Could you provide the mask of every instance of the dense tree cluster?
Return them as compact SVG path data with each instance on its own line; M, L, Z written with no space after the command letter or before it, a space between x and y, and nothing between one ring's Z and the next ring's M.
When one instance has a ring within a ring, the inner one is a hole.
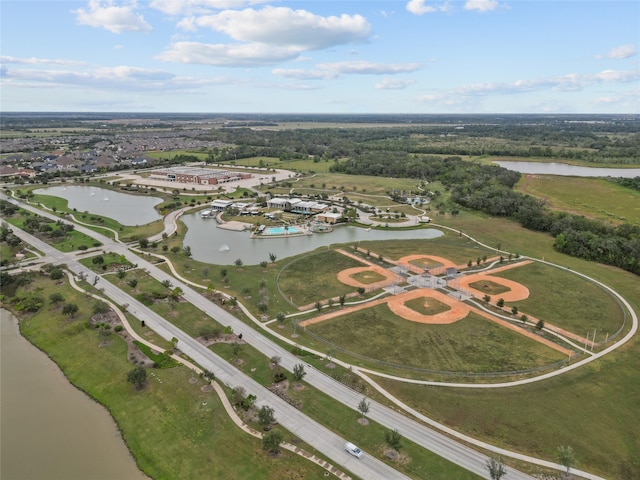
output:
M474 188L468 184L460 184L452 189L452 200L465 207L481 211L496 216L510 217L520 222L525 228L549 233L555 237L554 247L559 251L570 255L619 267L640 275L640 226L627 224L615 226L602 221L563 212L551 212L546 209L544 201L506 188L489 184L480 188Z
M427 155L507 156L568 159L596 163L637 164L640 145L637 121L633 118L611 118L595 123L575 117L507 116L498 119L480 116L460 117L445 117L435 118L407 118L401 127L292 129L282 130L253 129L246 127L216 129L202 135L201 139L213 140L238 147L215 149L211 160L224 161L255 156L277 157L284 161L312 156L317 158L334 159L384 152L389 155L399 152ZM370 116L367 121L375 123ZM417 125L412 122L426 122Z
M640 176L632 178L611 178L610 180L615 183L634 190L640 191Z

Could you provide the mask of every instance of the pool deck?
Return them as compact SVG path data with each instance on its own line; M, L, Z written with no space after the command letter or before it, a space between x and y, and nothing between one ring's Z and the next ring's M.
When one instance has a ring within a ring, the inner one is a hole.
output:
M229 221L224 223L218 224L218 228L229 230L238 231L242 231L250 229L252 226L252 224L243 222L235 221Z
M291 233L281 234L259 234L255 232L252 232L251 237L252 238L266 239L269 238L284 238L298 236L308 235L312 235L313 232L306 229L302 229L301 227L295 227L301 230L296 232Z

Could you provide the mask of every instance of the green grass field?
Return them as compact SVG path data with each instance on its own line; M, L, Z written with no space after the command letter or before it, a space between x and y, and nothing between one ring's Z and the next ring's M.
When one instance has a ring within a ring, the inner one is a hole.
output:
M499 272L496 276L507 278L527 286L530 292L530 298L516 302L508 302L509 306L517 306L520 312L531 315L583 336L596 330L598 342L605 339L607 335L612 335L621 327L624 320L624 310L610 294L600 287L568 271L535 262L530 264Z
M359 243L360 248L393 260L397 260L405 256L418 254L439 256L449 259L455 263L464 265L470 260L476 261L477 258L485 256L490 257L497 255L494 251L482 247L464 237L459 236L452 232L444 231L444 235L435 239L419 240L364 241Z
M472 372L477 373L514 371L538 367L563 360L564 356L545 346L499 326L472 313L466 319L447 325L428 325L408 321L395 316L385 304L355 312L306 327L310 331L327 342L357 354L393 364L426 370L448 372Z
M354 292L355 288L341 283L337 278L338 271L348 268L365 266L364 264L332 250L326 250L318 253L302 256L284 266L280 273L278 284L280 292L293 303L300 306L333 297Z
M126 343L113 333L105 343L96 331L85 328L85 322L90 315L84 295L73 290L42 280L32 287L41 289L45 298L54 291L62 291L67 301L78 303L80 310L72 320L62 316L58 307L46 306L35 315L21 322L21 332L34 344L45 351L63 370L71 382L108 408L121 430L124 439L141 469L151 477L157 479L202 479L219 478L245 480L250 479L266 479L279 480L283 478L315 479L322 477L322 469L296 455L287 452L275 459L264 454L259 440L244 433L236 427L228 417L215 393L201 391L203 381L189 382L193 375L184 367L149 371L148 385L143 391L136 391L126 380L127 372L134 367L127 360ZM285 440L291 440L291 434L284 432Z
M518 188L521 192L545 199L548 203L550 208L610 221L614 223L623 223L640 224L640 192L621 186L606 180L598 178L566 177L550 175L526 175L519 183Z

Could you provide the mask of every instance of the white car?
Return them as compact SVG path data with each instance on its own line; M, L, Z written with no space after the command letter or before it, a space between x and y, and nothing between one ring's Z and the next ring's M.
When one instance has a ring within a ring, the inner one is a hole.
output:
M360 448L359 448L355 445L349 442L348 441L345 445L345 450L355 457L360 458L363 456L363 453Z

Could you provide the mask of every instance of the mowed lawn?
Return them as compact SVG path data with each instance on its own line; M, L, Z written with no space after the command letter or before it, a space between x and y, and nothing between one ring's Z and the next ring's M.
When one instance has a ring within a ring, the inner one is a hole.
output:
M331 343L354 353L393 364L441 372L503 372L534 368L559 361L566 358L550 348L491 322L471 312L465 319L449 325L429 325L408 321L393 314L385 304L365 309L308 326L307 329Z
M397 260L405 256L414 255L432 255L446 258L459 265L466 265L469 260L473 260L474 266L478 258L486 257L491 258L499 255L495 251L482 247L466 238L445 230L443 236L431 239L394 240L384 241L367 241L359 242L360 248L393 260Z
M581 215L603 219L616 223L629 223L636 224L640 223L640 192L619 185L601 178L571 177L548 175L525 175L518 185L518 189L533 196L544 198L548 203L550 208L566 211ZM593 202L595 197L598 202Z
M516 302L506 302L510 306L517 306L520 313L530 315L583 336L596 331L598 341L604 340L606 336L614 334L622 325L624 318L624 311L613 296L599 286L582 278L569 271L534 262L533 263L497 273L496 276L503 277L520 283L526 286L530 292L529 298Z
M300 306L333 297L354 292L356 288L344 284L337 279L337 274L343 269L366 266L365 264L333 250L329 250L301 257L286 265L281 271L278 282L279 291L293 303Z
M40 280L31 288L46 300L53 291L63 294L66 302L74 302L81 308L72 319L61 314L61 306L51 306L47 301L37 314L21 322L21 332L34 344L45 351L63 370L71 382L101 403L106 404L121 429L123 437L141 469L154 479L203 479L218 478L244 480L280 479L285 478L313 479L322 477L322 469L294 454L286 453L275 459L262 452L260 440L243 433L229 418L215 393L202 391L203 380L191 383L192 373L184 367L148 371L148 385L143 391L136 391L126 378L133 365L127 361L127 345L115 333L106 338L99 335L98 331L86 328L85 323L91 315L91 305L83 294L45 280ZM291 434L284 432L285 438L289 439Z

